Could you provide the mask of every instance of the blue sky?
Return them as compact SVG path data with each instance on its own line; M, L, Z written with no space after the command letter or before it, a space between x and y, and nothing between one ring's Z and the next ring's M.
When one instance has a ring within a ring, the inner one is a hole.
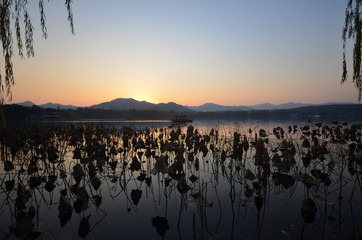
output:
M346 1L335 0L311 1L231 1L201 0L197 1L185 0L181 1L151 0L110 1L78 0L73 3L75 35L71 35L63 1L55 1L45 2L46 19L49 36L47 40L42 39L39 24L39 15L36 3L30 6L36 34L35 39L36 58L24 61L14 57L16 85L13 89L13 102L30 100L38 104L49 102L86 106L120 97L127 97L154 102L174 102L186 105L198 105L208 102L212 102L225 105L248 105L269 102L276 104L292 101L305 103L342 102L357 102L357 92L350 81L340 86L342 67L342 41L341 37Z

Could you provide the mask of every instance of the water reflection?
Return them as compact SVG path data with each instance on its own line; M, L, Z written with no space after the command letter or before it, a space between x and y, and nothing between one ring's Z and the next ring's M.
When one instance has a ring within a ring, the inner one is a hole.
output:
M135 239L148 238L175 239L322 239L341 238L361 239L361 168L362 162L361 125L338 125L310 124L300 127L251 128L244 131L232 131L219 126L201 131L193 126L172 129L164 128L137 130L125 126L121 129L84 126L43 126L7 128L0 129L1 155L0 229L3 238L32 239L72 239L76 237L91 239L107 238L112 239L118 238Z

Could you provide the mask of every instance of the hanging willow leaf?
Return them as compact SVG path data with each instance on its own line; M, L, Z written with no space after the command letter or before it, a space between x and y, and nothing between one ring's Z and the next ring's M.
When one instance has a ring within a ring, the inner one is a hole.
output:
M362 100L361 99L362 90L361 67L361 48L362 34L361 29L362 23L360 18L360 14L362 7L360 0L349 0L345 12L345 24L342 32L343 46L343 56L342 67L343 69L341 83L346 82L348 76L347 71L346 48L348 39L352 39L354 41L353 54L353 73L352 80L358 92L358 101Z
M32 19L27 9L28 4L32 4L32 1L24 0L4 0L0 2L0 39L2 47L4 59L5 77L3 78L0 74L0 105L2 106L6 96L11 102L12 98L11 88L14 84L14 75L12 59L13 55L13 43L16 42L18 50L18 54L22 59L23 55L23 48L25 47L27 57L34 57L34 39L33 41L34 28L31 19ZM47 36L46 20L44 8L44 0L39 0L38 4L40 15L40 26L44 37L46 40ZM70 24L71 33L74 34L74 28L72 8L72 0L65 0L65 5L68 15L68 20ZM5 123L5 114L2 108L0 112L4 125ZM13 40L12 27L14 28L16 41ZM25 33L22 38L22 32Z
M40 16L41 14L40 19L41 27L43 35L44 38L47 39L47 30L45 22L46 16L45 18L44 8L43 4L44 0L39 0L39 6Z

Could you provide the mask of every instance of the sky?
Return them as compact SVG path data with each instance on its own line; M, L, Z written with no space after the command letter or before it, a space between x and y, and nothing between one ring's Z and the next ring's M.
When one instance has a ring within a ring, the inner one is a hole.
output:
M338 102L357 102L358 94L350 78L346 84L340 85L342 70L342 30L344 22L344 14L347 1L335 0L274 0L246 1L236 0L124 0L120 1L106 0L74 0L72 7L74 17L75 35L71 35L64 1L44 1L48 36L46 40L42 36L40 25L40 17L37 1L28 1L28 5L35 30L34 41L35 57L24 60L17 56L13 57L15 85L12 89L14 103L26 101L42 104L49 102L79 106L88 106L119 98L132 98L156 103L169 102L193 106L211 102L223 105L249 105L267 103L279 104L288 102L315 103ZM347 45L349 52L347 61L351 67L352 42ZM1 73L5 71L2 64Z

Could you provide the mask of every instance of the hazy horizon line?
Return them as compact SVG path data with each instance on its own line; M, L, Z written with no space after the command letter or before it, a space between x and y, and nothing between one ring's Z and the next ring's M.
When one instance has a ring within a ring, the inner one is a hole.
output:
M208 104L213 104L226 107L240 107L242 106L247 107L261 105L267 104L271 104L276 106L286 104L290 104L290 103L294 104L313 105L321 105L330 103L347 104L359 104L361 103L357 101L355 102L345 102L331 101L314 103L308 102L309 103L301 102L297 102L291 101L279 103L265 102L247 105L239 104L228 105L216 103L217 102L207 102L197 105L195 105L181 104L174 101L163 102L159 102L157 103L145 100L138 100L134 98L117 98L110 100L97 103L89 105L90 106L83 106L70 104L66 104L57 102L47 102L38 104L30 100L28 100L20 102L15 102L3 103L8 105L15 104L19 104L23 103L30 102L37 106L48 104L57 104L65 106L82 107L84 108L94 106L92 105L97 105L102 103L111 102L117 99L131 99L140 102L145 102L155 104L161 104L174 103L182 106L189 107L197 107L202 106Z

